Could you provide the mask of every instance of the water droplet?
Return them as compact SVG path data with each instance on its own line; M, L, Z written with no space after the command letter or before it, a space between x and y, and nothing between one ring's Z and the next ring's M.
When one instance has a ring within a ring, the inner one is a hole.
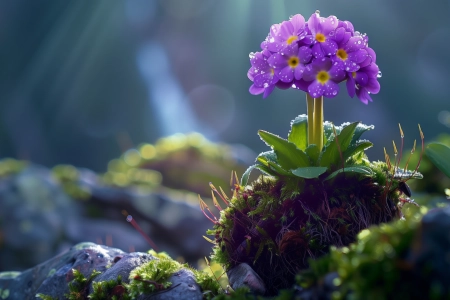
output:
M361 44L361 41L358 41L358 44Z
M381 78L382 76L382 72L380 71L378 71L377 78Z
M266 88L270 85L268 83L264 83L263 86L265 88Z
M318 10L315 11L316 14L320 14L320 11Z
M346 67L346 71L349 71L349 67Z
M255 57L255 53L254 52L250 52L249 54L249 58L252 59Z
M269 40L270 43L273 43L274 42L274 38L272 36Z
M317 94L315 93L313 93L314 98Z
M329 35L330 36L334 36L335 32L334 30L330 32ZM334 25L334 22L333 23Z
M335 95L337 94L337 91L333 91L332 94Z
M296 85L294 84L292 84L292 88L296 88Z

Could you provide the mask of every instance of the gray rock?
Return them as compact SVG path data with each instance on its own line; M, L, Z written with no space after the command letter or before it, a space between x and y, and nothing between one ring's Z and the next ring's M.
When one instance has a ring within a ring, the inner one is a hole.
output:
M246 263L243 263L227 271L229 282L232 288L236 289L240 287L247 287L254 293L264 295L266 291L266 287L265 287L264 283L257 273Z
M0 289L9 289L9 296L8 300L18 300L35 299L36 293L41 293L52 296L62 296L68 292L68 282L73 279L72 269L78 269L84 276L89 276L94 269L100 271L106 271L107 265L113 263L114 257L125 254L121 250L104 246L100 246L92 243L82 243L73 247L68 251L49 260L33 268L20 273L15 273L14 276L8 276L0 272Z
M136 252L132 253L126 253L118 249L91 243L82 243L73 247L68 251L31 269L21 272L6 272L0 273L0 290L8 294L8 300L20 300L35 299L35 295L39 293L61 299L65 299L64 295L69 293L68 283L73 280L74 276L72 269L76 269L87 278L95 271L103 272L93 279L93 282L116 280L119 275L124 283L129 283L129 275L132 270L141 265L156 258L149 254ZM190 270L182 269L168 279L173 284L168 289L162 290L149 295L142 295L137 298L143 300L148 299L202 299L203 295L200 286L196 283L194 275ZM86 295L93 292L92 281L85 289ZM117 286L121 289L125 290L123 286Z
M194 274L190 270L183 269L178 272L170 277L169 280L173 284L168 289L161 291L155 293L151 295L143 295L136 298L139 300L175 300L184 299L201 300L203 296L201 289L195 280Z

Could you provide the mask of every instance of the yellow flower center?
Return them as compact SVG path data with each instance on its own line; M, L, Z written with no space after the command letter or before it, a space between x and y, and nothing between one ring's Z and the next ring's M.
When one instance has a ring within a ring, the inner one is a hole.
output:
M348 56L347 52L343 49L339 49L336 54L338 58L339 57L341 60L345 61L348 57Z
M316 77L317 81L319 81L323 86L328 81L330 77L328 73L329 72L324 71L320 71L317 75Z
M294 35L292 36L290 36L287 40L286 42L289 46L291 44L298 39L298 37Z
M356 78L356 72L352 72L352 77L355 78Z
M315 37L315 38L318 42L322 42L321 43L326 41L326 39L325 35L321 33L317 33Z
M299 63L299 58L295 56L294 56L290 58L288 62L288 64L291 68L295 68Z

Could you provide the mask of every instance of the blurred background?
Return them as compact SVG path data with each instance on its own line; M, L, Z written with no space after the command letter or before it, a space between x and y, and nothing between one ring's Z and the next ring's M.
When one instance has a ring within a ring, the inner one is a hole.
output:
M307 18L318 8L324 17L334 13L339 19L350 20L358 31L369 34L369 45L377 52L377 62L382 72L380 93L373 96L374 102L367 106L347 95L343 83L338 97L325 100L325 119L338 123L358 120L376 127L365 136L376 144L369 152L372 159L382 159L382 146L391 146L391 140L400 138L397 123L402 123L407 145L419 138L417 123L421 124L428 141L439 133L450 131L449 79L450 75L450 0L434 0L432 4L419 0L401 1L379 0L346 1L248 0L188 0L66 1L52 0L30 1L5 0L0 3L0 156L25 159L48 166L65 163L103 172L109 160L118 156L130 146L178 132L198 131L213 141L244 144L257 152L267 149L255 133L261 128L286 137L290 119L306 111L304 92L276 90L268 99L248 94L250 83L246 75L249 65L248 52L259 50L259 45L268 33L270 25L288 19L290 15L301 13Z
M51 168L63 164L89 169L97 173L109 172L106 177L115 186L126 186L123 174L144 178L156 185L208 196L211 177L229 178L229 171L237 169L239 176L259 153L268 149L256 132L262 129L287 137L290 120L306 112L305 93L296 90L276 91L267 99L249 94L247 72L250 66L248 54L258 50L273 23L279 23L300 12L307 19L318 8L322 16L335 15L340 19L352 21L356 30L369 35L369 45L377 52L377 62L382 72L380 93L372 96L373 102L365 105L347 95L344 83L337 98L325 100L325 119L338 124L356 120L376 127L363 136L376 144L367 152L371 160L383 159L383 146L391 150L392 140L400 141L398 123L402 124L407 150L420 135L416 124L421 123L427 142L450 130L450 0L434 0L431 4L422 0L333 1L327 0L304 1L292 0L128 0L118 1L2 0L0 7L0 158L10 157ZM29 170L7 184L0 184L0 251L0 271L30 267L81 241L92 241L115 232L113 245L126 250L131 243L140 251L148 249L148 244L135 232L132 240L119 241L120 237L131 236L120 210L125 207L147 220L142 226L157 235L170 235L174 227L158 222L153 215L161 210L148 209L149 197L163 203L185 197L158 190L158 195L145 196L99 187L92 172L63 167L52 170L53 175L42 169ZM200 135L174 136L183 139L182 155L165 155L166 161L153 163L153 145L141 146L140 153L128 150L144 143L153 143L171 134L197 132L213 142L207 150L197 151L204 138ZM167 240L158 242L173 255L182 255L192 262L208 254L211 246L200 237L211 224L205 217L195 234L204 244L201 250L196 249L197 239L191 238L191 248ZM177 226L193 232L187 224L202 214L196 208L187 215L185 206L178 210L186 214ZM35 246L40 241L41 255L27 261L22 257L30 257L25 250ZM229 150L215 147L219 145L231 145L240 158L231 162ZM104 221L113 219L127 228L114 230ZM179 177L189 185L172 184L166 180L172 176ZM90 199L89 205L69 202L67 195L75 199ZM146 161L132 163L137 154L147 153ZM72 225L70 218L75 209L82 212ZM176 211L173 207L166 215L157 213L169 220ZM180 176L180 161L190 162ZM148 173L136 173L134 166L138 165ZM25 249L20 258L16 249ZM94 224L86 221L96 218L99 222Z

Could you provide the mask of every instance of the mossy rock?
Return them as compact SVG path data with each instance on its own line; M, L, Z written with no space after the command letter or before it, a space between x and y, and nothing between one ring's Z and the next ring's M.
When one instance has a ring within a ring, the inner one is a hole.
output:
M244 175L240 183L235 185L232 199L212 188L228 205L221 212L218 220L206 211L206 206L202 204L203 211L214 223L214 228L206 233L213 236L213 258L229 270L243 263L250 265L263 281L266 287L266 295L276 295L281 289L290 288L295 282L295 274L309 267L308 259L316 259L328 253L330 246L344 247L355 241L359 232L371 226L402 218L401 208L408 198L406 194L410 193L405 183L408 178L422 178L421 174L414 171L401 170L387 158L386 162L370 162L363 151L372 143L358 139L363 132L374 127L357 123L346 123L339 127L335 127L330 122L325 122L324 147L321 151L314 145L307 146L304 138L295 135L306 131L306 117L302 115L291 123L292 128L287 140L266 132L260 132L261 137L273 150L262 153L257 158L257 165L251 167ZM252 168L260 169L264 173L256 180L247 184L248 175ZM220 206L215 198L215 206Z

